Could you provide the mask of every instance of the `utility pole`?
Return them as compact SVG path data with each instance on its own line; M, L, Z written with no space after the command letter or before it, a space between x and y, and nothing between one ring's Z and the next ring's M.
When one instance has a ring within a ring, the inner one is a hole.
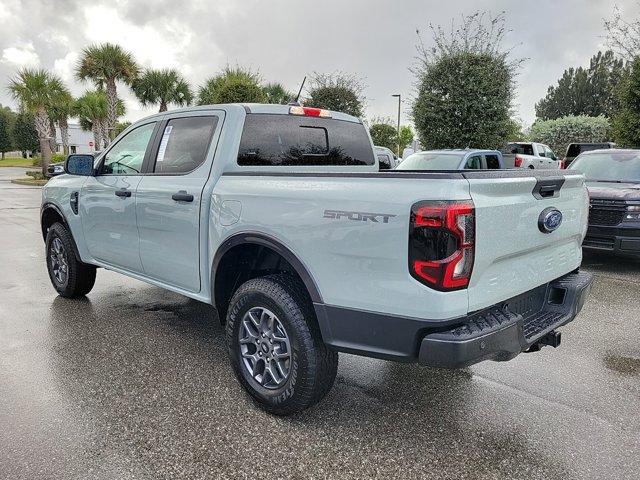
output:
M401 156L400 149L400 127L401 105L401 94L392 94L392 97L397 97L398 99L398 103L397 124L397 156L399 157Z

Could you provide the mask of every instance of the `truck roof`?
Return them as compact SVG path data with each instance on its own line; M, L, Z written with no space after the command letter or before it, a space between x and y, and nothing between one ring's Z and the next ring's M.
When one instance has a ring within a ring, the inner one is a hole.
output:
M144 117L144 120L155 117L160 117L167 114L201 111L221 110L228 111L237 111L244 110L245 113L268 114L289 114L291 105L270 104L250 103L234 103L230 104L219 104L201 105L175 109ZM360 119L356 117L340 112L329 110L332 118L337 120L348 121L356 123L362 123Z
M501 153L497 150L489 149L482 149L467 148L463 149L449 149L429 150L425 150L414 153L426 153L424 152L433 153L441 153L445 154L450 153L466 154L491 153Z

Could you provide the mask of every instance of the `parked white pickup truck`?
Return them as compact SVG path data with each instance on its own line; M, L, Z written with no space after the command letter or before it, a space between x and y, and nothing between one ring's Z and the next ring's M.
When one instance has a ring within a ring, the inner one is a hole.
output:
M501 150L506 168L552 169L558 169L562 168L562 164L550 148L546 145L538 143L524 142L514 142L508 144Z
M447 368L464 367L483 360L508 360L522 352L560 343L558 328L574 319L588 295L592 276L578 270L588 214L588 201L583 176L576 172L513 170L416 172L408 171L380 172L371 141L361 121L348 115L300 106L256 105L215 105L176 110L151 116L130 126L99 156L71 155L64 164L66 173L51 179L43 189L41 223L50 280L61 296L76 297L88 294L94 285L97 267L104 267L213 305L226 329L231 364L240 383L258 404L276 415L297 412L317 403L331 388L336 374L339 351Z

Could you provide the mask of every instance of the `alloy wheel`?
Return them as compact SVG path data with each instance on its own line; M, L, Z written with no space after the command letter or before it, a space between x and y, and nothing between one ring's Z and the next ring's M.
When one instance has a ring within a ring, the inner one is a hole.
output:
M51 243L49 251L49 258L53 275L57 283L61 286L66 285L68 278L68 270L69 268L65 248L60 238L55 237Z
M276 389L284 385L289 376L291 365L291 345L286 330L276 315L268 309L263 307L254 307L245 313L242 319L239 331L239 339L241 359L245 369L256 382L267 389Z

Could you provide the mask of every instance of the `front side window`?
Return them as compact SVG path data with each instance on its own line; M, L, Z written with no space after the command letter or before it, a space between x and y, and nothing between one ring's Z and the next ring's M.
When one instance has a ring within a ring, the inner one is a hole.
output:
M543 146L541 145L536 145L537 152L539 157L545 157L545 150Z
M544 148L545 150L545 156L548 158L552 159L556 159L556 157L552 150L549 148L545 146Z
M325 118L276 114L248 114L246 117L237 160L239 166L342 166L371 165L375 163L370 141L364 126L360 123Z
M136 175L140 174L146 150L149 144L153 131L155 127L155 123L149 123L136 128L121 139L106 153L98 174L101 175Z
M202 117L189 117L170 119L165 126L156 157L154 173L175 174L183 174L194 170L204 162L209 145L217 124L217 117L210 116Z

